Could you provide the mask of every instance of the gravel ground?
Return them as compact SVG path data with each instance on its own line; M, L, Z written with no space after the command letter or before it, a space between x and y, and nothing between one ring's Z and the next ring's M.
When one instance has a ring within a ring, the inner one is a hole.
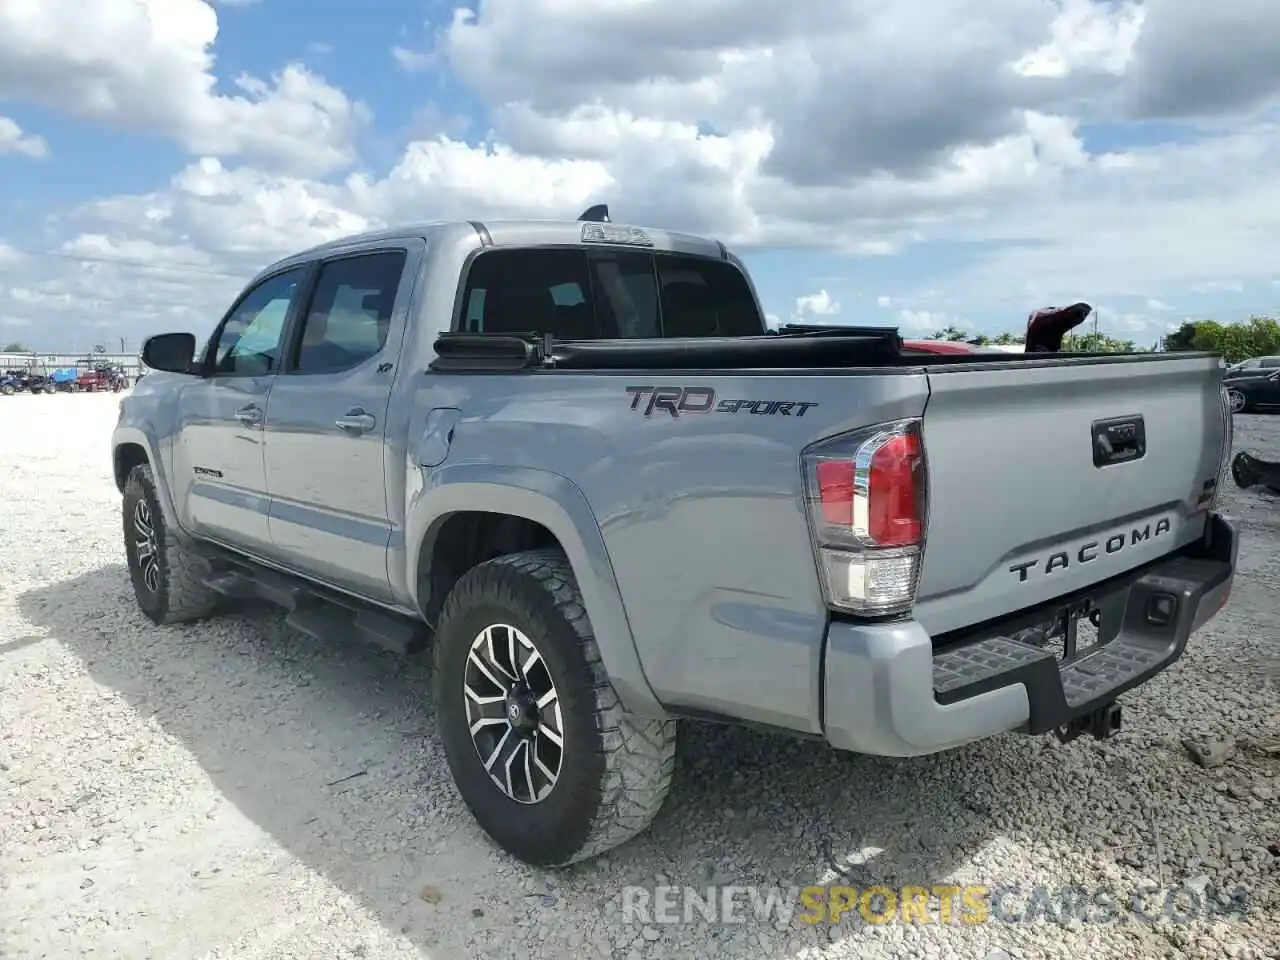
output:
M602 859L557 874L526 868L502 856L478 833L451 785L434 729L425 666L369 648L321 646L284 628L278 615L261 611L185 628L153 629L136 610L125 571L118 497L109 475L109 441L117 397L0 397L0 486L4 502L0 589L0 956L161 958L636 957L1165 957L1276 957L1280 934L1280 761L1264 744L1280 734L1275 618L1280 605L1280 504L1230 489L1224 506L1244 530L1240 576L1231 602L1174 667L1125 699L1125 729L1109 742L1009 736L941 756L898 762L839 755L819 746L718 728L686 727L677 785L651 831ZM855 883L1111 887L1123 896L1140 883L1248 888L1244 913L1186 923L1159 921L868 924L849 914L841 923L645 924L621 910L623 884L832 884ZM1239 417L1236 446L1280 458L1280 418ZM1194 764L1181 743L1186 736L1237 742L1236 755L1211 770Z

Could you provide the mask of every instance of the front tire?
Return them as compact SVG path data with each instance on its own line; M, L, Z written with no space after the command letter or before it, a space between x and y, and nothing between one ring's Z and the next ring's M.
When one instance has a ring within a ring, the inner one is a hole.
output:
M478 824L504 851L535 867L564 865L588 859L622 844L647 828L661 807L670 787L675 761L676 721L644 718L625 713L605 673L574 575L566 558L559 550L536 550L503 556L474 567L460 579L446 600L434 644L434 699L441 738L454 783Z
M181 623L205 618L217 612L220 597L203 582L210 572L208 562L192 551L167 526L150 466L144 463L133 468L126 482L123 500L123 529L127 560L136 600L143 613L157 625Z

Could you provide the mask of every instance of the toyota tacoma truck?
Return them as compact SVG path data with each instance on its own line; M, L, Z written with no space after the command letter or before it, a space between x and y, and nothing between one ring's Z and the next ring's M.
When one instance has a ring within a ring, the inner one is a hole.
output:
M516 859L553 866L593 857L646 829L670 788L680 719L745 724L823 741L839 750L894 757L930 754L1003 733L1111 736L1120 724L1118 697L1177 661L1190 637L1226 603L1236 565L1237 535L1214 508L1232 436L1218 356L1202 353L1083 355L1042 349L1020 354L914 347L891 328L767 327L748 271L720 242L586 215L579 220L432 223L361 234L303 251L269 266L246 286L201 348L190 332L151 336L140 355L150 373L122 403L112 445L131 583L142 612L157 625L197 620L251 598L279 605L291 626L320 642L363 639L407 655L430 650L435 719L452 778L480 828Z

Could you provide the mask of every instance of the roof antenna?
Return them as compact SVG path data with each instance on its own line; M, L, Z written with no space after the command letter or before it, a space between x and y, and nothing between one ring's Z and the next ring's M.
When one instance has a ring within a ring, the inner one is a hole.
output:
M578 220L582 222L611 222L607 204L598 204L589 208L581 214Z

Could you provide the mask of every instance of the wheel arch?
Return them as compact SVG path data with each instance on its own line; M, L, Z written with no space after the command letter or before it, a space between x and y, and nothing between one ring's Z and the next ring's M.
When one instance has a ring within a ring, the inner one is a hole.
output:
M141 465L150 465L150 458L145 447L136 441L126 441L116 445L113 451L113 470L115 483L118 491L123 495L128 477L134 468Z
M429 481L412 498L406 525L409 581L413 604L432 625L448 590L467 569L496 555L554 545L563 551L577 580L605 669L620 699L630 713L652 717L667 716L645 676L605 543L585 495L570 479L545 471L480 464L461 464L425 472Z
M119 492L123 494L129 474L136 467L144 464L150 467L154 478L158 497L167 526L174 532L183 531L173 500L167 473L147 433L135 426L121 425L116 428L112 441L113 478Z

